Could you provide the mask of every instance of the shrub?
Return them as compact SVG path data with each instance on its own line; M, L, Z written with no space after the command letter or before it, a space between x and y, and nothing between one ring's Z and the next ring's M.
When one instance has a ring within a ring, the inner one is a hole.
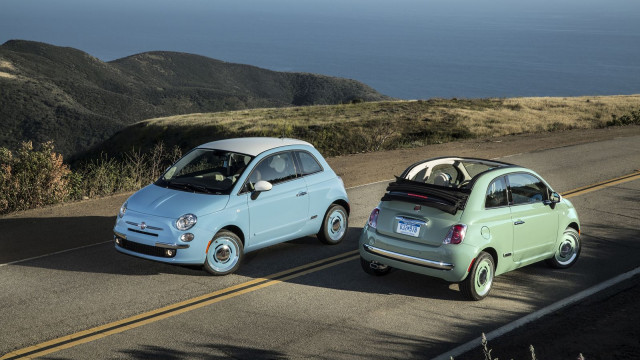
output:
M625 114L619 117L615 114L612 114L612 120L607 122L606 126L615 126L636 125L640 125L640 110L636 110L629 113L630 114Z
M64 163L61 155L54 152L53 142L47 142L42 145L39 150L35 150L31 142L24 142L15 155L6 148L0 148L0 213L4 213L58 203L69 197L68 176L71 172L68 166Z
M163 142L157 143L147 154L133 149L120 158L108 157L104 154L80 165L73 171L63 162L62 155L55 153L52 142L45 143L36 151L31 142L25 142L15 154L5 148L0 148L0 214L44 206L64 201L98 197L126 191L134 191L158 178L165 168L181 157L181 150L177 146L168 151Z

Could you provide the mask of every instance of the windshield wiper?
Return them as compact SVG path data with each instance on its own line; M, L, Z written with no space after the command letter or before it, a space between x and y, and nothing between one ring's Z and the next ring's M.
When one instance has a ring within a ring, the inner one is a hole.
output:
M193 184L189 183L178 183L170 181L168 181L168 186L170 187L179 188L185 190L190 190L195 192L197 191L207 193L214 193L214 191L206 186Z

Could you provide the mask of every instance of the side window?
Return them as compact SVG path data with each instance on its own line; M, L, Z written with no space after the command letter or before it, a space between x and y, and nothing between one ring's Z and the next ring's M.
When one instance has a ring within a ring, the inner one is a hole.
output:
M529 174L519 173L517 174L508 174L508 180L510 189L512 196L512 200L514 205L538 202L544 201L547 197L547 187L537 178Z
M249 178L250 187L260 180L268 181L274 185L286 181L296 178L296 173L291 152L284 152L269 156L261 161L252 172Z
M485 208L492 208L496 207L507 206L508 204L506 185L503 177L501 176L493 181L489 186L487 190L485 204Z
M297 153L301 168L298 173L303 176L312 174L323 171L322 167L315 157L311 154L305 151L299 151L295 153Z

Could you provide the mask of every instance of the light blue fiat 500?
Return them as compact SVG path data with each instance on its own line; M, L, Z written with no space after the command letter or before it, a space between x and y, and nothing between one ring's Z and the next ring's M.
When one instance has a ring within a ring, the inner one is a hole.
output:
M114 229L115 248L122 253L158 261L177 264L203 265L207 271L215 275L224 275L234 272L239 266L245 253L286 241L314 234L325 244L338 244L345 238L348 227L349 203L343 183L320 154L311 144L299 140L275 138L239 138L210 142L193 149L173 165L154 183L133 194L122 206L119 211Z

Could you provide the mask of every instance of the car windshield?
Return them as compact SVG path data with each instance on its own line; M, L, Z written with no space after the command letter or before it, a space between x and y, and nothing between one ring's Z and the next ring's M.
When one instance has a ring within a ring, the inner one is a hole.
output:
M195 149L187 154L173 165L156 181L155 185L191 192L196 192L221 195L230 193L234 185L242 174L253 157L243 154L220 150L204 149Z

